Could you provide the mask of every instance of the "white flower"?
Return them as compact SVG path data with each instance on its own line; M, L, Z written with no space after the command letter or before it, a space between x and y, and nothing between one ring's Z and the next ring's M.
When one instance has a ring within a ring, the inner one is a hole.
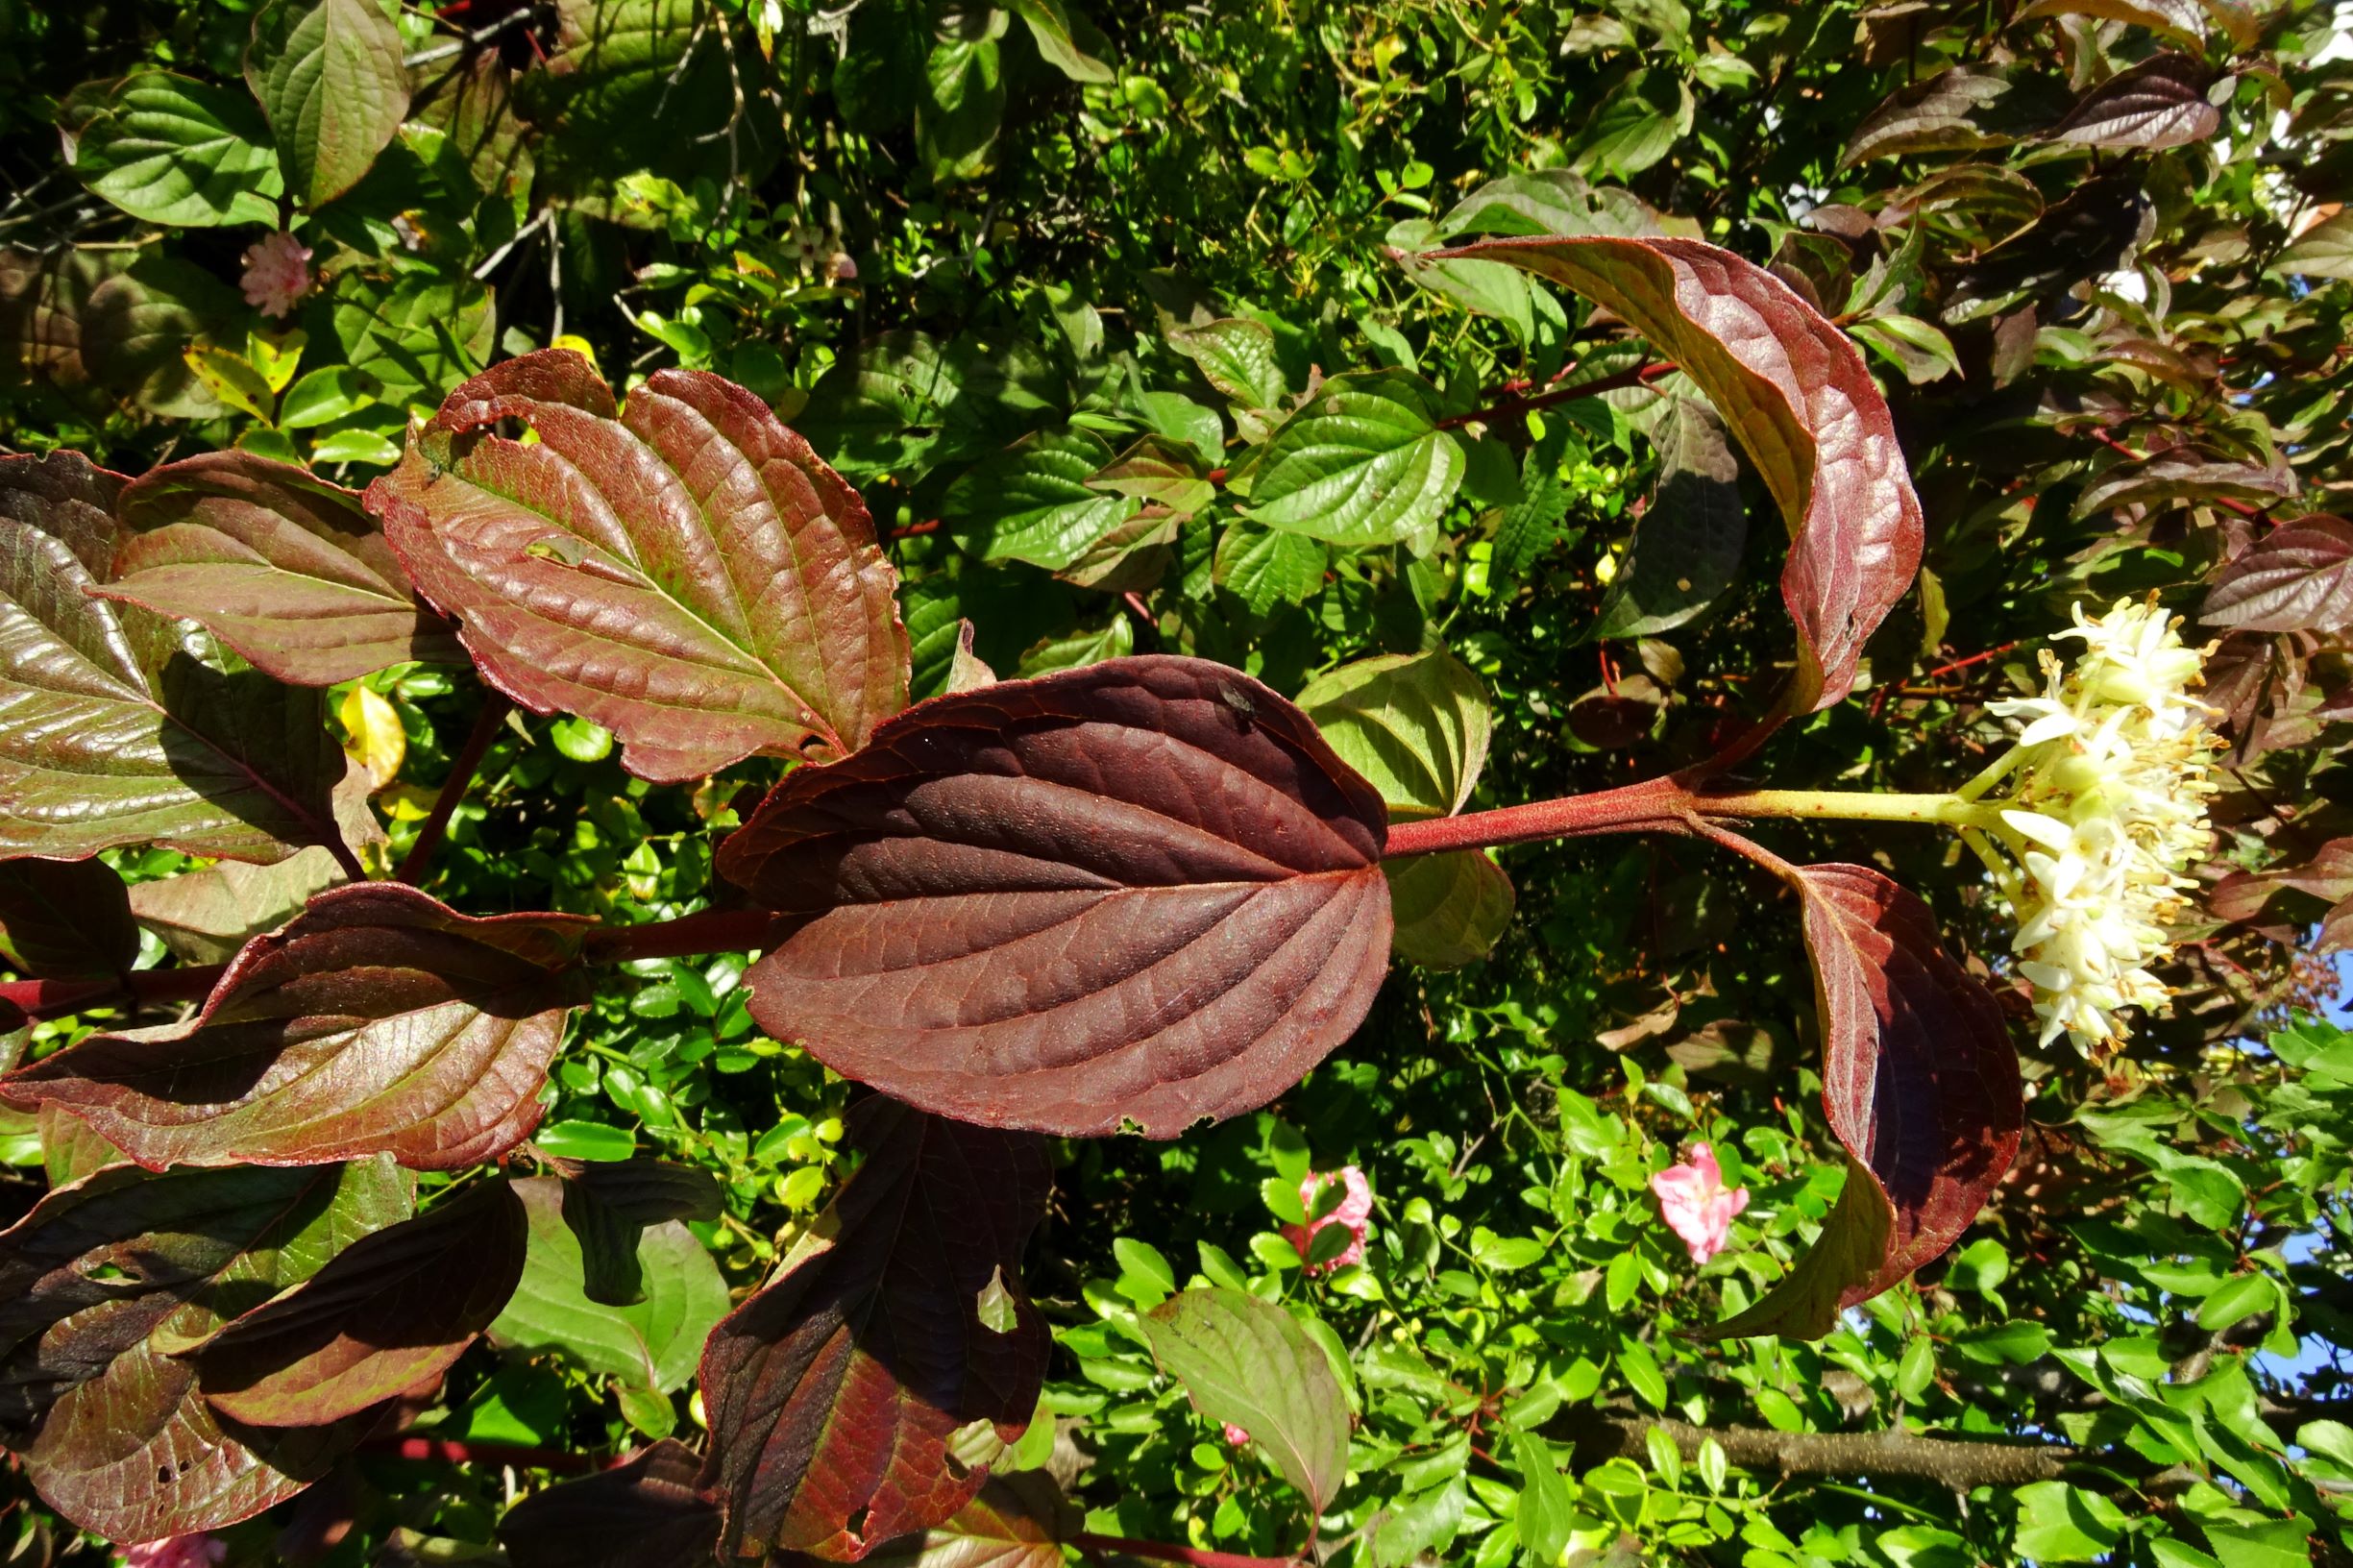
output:
M310 280L306 265L312 252L288 233L277 232L264 237L242 253L242 291L250 304L273 318L286 314L309 288Z
M2195 885L2185 871L2214 846L2204 809L2212 793L2208 708L2188 694L2200 677L2201 653L2181 644L2177 625L2149 604L2122 600L2099 618L2074 610L2075 626L2060 634L2086 644L2071 669L2045 652L2043 695L1992 704L1992 711L2020 724L2015 747L1986 776L2021 775L2013 794L1993 805L1985 829L2007 849L2011 867L1997 866L2021 925L2014 943L2021 973L2032 984L2045 1044L2066 1032L2086 1051L2124 1039L2120 1009L2166 1010L2169 993L2149 970L2170 951L2167 927L2183 907L2182 894Z

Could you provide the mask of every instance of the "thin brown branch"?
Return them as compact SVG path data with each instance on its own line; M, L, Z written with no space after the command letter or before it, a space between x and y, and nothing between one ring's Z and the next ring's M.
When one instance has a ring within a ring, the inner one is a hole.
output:
M469 736L452 765L451 772L433 806L398 872L399 880L414 886L422 879L445 835L452 817L514 703L502 694L490 690Z
M1704 1440L1714 1439L1729 1463L1744 1469L1781 1475L1931 1482L1962 1492L1980 1485L2012 1486L2060 1478L2088 1460L2085 1452L2066 1444L1943 1438L1894 1431L1860 1433L1793 1433L1741 1427L1704 1428L1676 1420L1617 1416L1587 1409L1555 1424L1554 1434L1575 1443L1580 1467L1615 1456L1645 1457L1648 1432L1654 1429L1669 1436L1686 1461L1696 1458Z

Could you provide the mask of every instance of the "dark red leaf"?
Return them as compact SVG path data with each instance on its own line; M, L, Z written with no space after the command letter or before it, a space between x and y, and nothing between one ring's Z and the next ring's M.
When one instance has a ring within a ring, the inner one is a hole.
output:
M862 1105L854 1134L867 1158L813 1235L830 1237L789 1259L782 1274L713 1332L699 1374L714 1441L701 1477L725 1508L722 1556L761 1561L772 1552L800 1552L854 1561L884 1541L942 1523L971 1500L987 1472L953 1460L947 1441L960 1429L984 1420L1007 1442L1018 1437L1034 1411L1049 1341L1042 1318L1017 1287L1020 1255L1043 1210L1052 1173L1042 1139L951 1122L879 1097ZM994 1286L1017 1316L1004 1331L984 1322L980 1299Z
M44 1498L77 1524L115 1540L136 1542L226 1526L299 1492L361 1433L368 1417L324 1429L262 1433L219 1420L197 1393L194 1370L169 1355L314 1272L338 1250L408 1213L407 1185L386 1160L341 1166L182 1170L157 1176L121 1164L53 1191L0 1238L0 1423Z
M526 1139L543 1113L536 1098L570 1009L586 996L586 981L575 963L589 919L546 913L470 919L402 884L370 882L327 891L281 931L253 940L232 963L194 1024L170 1039L95 1036L0 1081L0 1097L24 1108L60 1104L150 1169L174 1164L312 1164L385 1151L416 1169L453 1169L498 1156Z
M536 712L576 712L614 731L632 772L666 782L700 777L752 753L826 756L849 753L905 702L910 648L895 601L895 579L858 496L754 395L707 373L662 370L631 393L618 419L611 392L578 355L547 350L505 362L460 385L414 438L401 467L370 487L366 500L425 598L462 622L462 638L494 684ZM529 446L495 431L513 419L539 435Z
M2181 447L2118 462L2096 477L2079 496L2072 513L2077 518L2129 504L2231 499L2269 502L2295 496L2300 481L2283 460L2265 466Z
M2050 139L2100 147L2155 150L2205 140L2221 125L2221 112L2207 100L2207 88L2215 74L2193 59L2177 53L2161 53L2125 69L2091 89L2047 134Z
M1781 589L1799 632L1801 660L1795 712L1831 705L1851 689L1863 644L1911 585L1923 549L1923 518L1889 410L1853 343L1777 278L1728 251L1699 241L1671 238L1501 238L1433 256L1508 262L1595 299L1632 324L1703 390L1746 451L1784 514L1792 535Z
M878 1568L1056 1568L1065 1561L1063 1543L1078 1531L1081 1520L1051 1476L1042 1471L1025 1471L989 1479L970 1502L950 1518L919 1534L913 1534L876 1548L866 1560Z
M1870 159L1920 153L1942 153L2005 146L2036 134L2066 110L2068 100L2064 86L2029 71L1955 66L1898 88L1868 114L1851 135L1840 160L1842 169Z
M699 1455L667 1438L600 1475L548 1488L521 1501L508 1510L498 1531L513 1568L707 1568L721 1525L718 1507L699 1490Z
M1259 1107L1295 1083L1360 1022L1385 973L1392 920L1379 860L1386 830L1384 804L1293 705L1240 673L1198 659L1161 656L1122 659L931 699L883 727L857 757L789 775L721 851L721 870L770 907L802 918L752 971L754 1016L778 1038L799 1041L830 1067L924 1108L977 1123L1086 1136L1132 1123L1156 1138Z
M2023 1120L2019 1065L1995 999L1941 945L1933 915L1920 898L1875 870L1842 864L1777 866L1803 898L1805 942L1814 964L1824 1041L1824 1110L1851 1161L1847 1188L1817 1246L1773 1291L1743 1313L1707 1331L1718 1336L1772 1334L1813 1339L1830 1331L1838 1311L1882 1292L1947 1250L1976 1216L2016 1154Z
M424 1214L363 1237L293 1289L238 1317L188 1354L208 1404L224 1416L258 1427L320 1426L359 1412L442 1375L502 1309L522 1275L527 1233L525 1210L506 1182L499 1178L442 1202Z
M108 847L156 841L186 852L267 863L308 844L341 846L330 799L345 761L326 730L320 694L287 687L256 670L225 671L203 633L138 608L88 597L109 578L120 533L111 512L124 480L71 453L0 458L0 601L13 626L0 661L0 852L79 860Z
M0 862L0 939L25 974L49 978L110 976L128 969L139 951L139 938L124 882L112 869L98 861L60 861L28 858Z
M2251 545L2228 564L2210 588L2199 617L2204 624L2247 631L2338 633L2353 627L2353 523L2329 515L2314 515L2288 522Z
M2276 893L2293 890L2332 903L2353 896L2353 838L2339 838L2322 843L2304 863L2258 872L2235 871L2222 878L2207 894L2208 908L2221 920L2243 922L2254 920Z
M229 449L154 468L123 490L116 510L126 531L102 595L204 625L257 667L282 680L315 687L348 680L405 660L464 663L451 627L418 603L399 562L356 494L328 482L296 466Z

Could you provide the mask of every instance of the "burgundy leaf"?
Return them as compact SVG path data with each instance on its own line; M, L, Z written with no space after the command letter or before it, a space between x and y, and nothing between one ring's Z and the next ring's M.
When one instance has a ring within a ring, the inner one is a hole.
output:
M1862 646L1911 585L1923 549L1923 516L1888 408L1854 345L1778 279L1727 251L1699 241L1674 238L1503 238L1432 255L1445 258L1484 258L1513 264L1595 299L1621 316L1666 354L1704 391L1747 452L1784 514L1793 537L1782 577L1782 595L1798 626L1801 659L1795 712L1829 706L1851 690Z
M778 1277L719 1326L707 1344L699 1377L714 1441L701 1477L725 1508L722 1556L755 1562L777 1551L854 1561L884 1541L942 1523L969 1502L988 1473L954 1461L947 1443L959 1429L986 1420L1006 1442L1017 1438L1034 1412L1049 1341L1042 1318L1018 1290L1017 1272L1026 1241L1042 1213L1052 1173L1042 1139L950 1121L877 1097L861 1106L854 1136L867 1157L813 1235L825 1237L791 1258ZM1015 1313L1011 1323L983 1313L984 1295Z
M98 861L60 861L27 858L0 862L0 938L19 968L29 975L51 978L109 976L127 970L139 952L139 940L125 883L112 869Z
M510 1507L498 1530L514 1568L708 1568L719 1531L720 1510L699 1489L699 1456L676 1441L666 1438L602 1474L544 1489Z
M1259 1107L1294 1084L1360 1023L1385 973L1392 921L1381 866L1385 808L1294 706L1246 675L1202 659L1128 658L935 698L885 725L857 757L790 774L721 850L720 869L769 907L800 917L752 972L754 1017L780 1038L798 1041L832 1068L927 1109L988 1125L1092 1136L1131 1122L1155 1138Z
M373 881L327 891L281 931L253 940L232 963L193 1025L171 1038L93 1037L0 1081L0 1097L22 1108L60 1104L147 1167L247 1162L277 1165L312 1164L385 1151L414 1169L453 1169L498 1156L528 1137L544 1110L536 1099L570 1009L585 997L586 982L575 963L589 919L549 913L464 918L404 885Z
M2022 1094L2017 1059L1994 997L1945 951L1925 902L1875 870L1852 865L1776 866L1803 897L1805 941L1815 968L1818 1009L1824 1034L1824 1104L1830 1126L1851 1157L1848 1186L1815 1250L1754 1307L1707 1332L1718 1336L1774 1334L1812 1339L1830 1331L1839 1310L1878 1294L1946 1251L1978 1213L2017 1152L2022 1122Z
M611 392L578 355L548 350L505 362L460 385L412 441L401 467L370 487L366 500L425 598L462 622L462 639L496 686L537 712L576 712L615 731L632 772L665 782L700 777L752 753L825 756L852 753L906 698L910 647L895 602L895 578L859 497L753 394L703 372L661 370L632 393L618 419ZM520 421L540 438L528 445L497 432L502 421Z
M2353 626L2353 523L2329 515L2313 515L2286 523L2249 547L2228 564L2208 592L2199 619L2208 625L2247 631L2340 633Z
M2321 844L2304 863L2257 872L2234 871L2218 882L2207 894L2208 908L2221 920L2245 923L2256 919L2276 893L2293 890L2332 903L2353 896L2353 838L2337 838Z
M113 562L114 580L98 593L203 625L258 668L282 680L311 686L331 685L410 659L457 664L465 661L448 625L421 606L378 524L361 509L359 495L316 478L300 467L230 449L154 468L122 491L117 510L127 532Z
M330 798L345 761L326 730L320 694L289 688L256 670L226 671L203 633L138 608L89 597L108 580L120 534L112 510L125 481L71 453L0 459L0 855L35 853L71 860L151 839L185 852L267 863L312 843L343 850Z
M230 1525L300 1491L360 1434L368 1418L322 1429L260 1433L220 1420L197 1393L193 1370L167 1353L212 1334L223 1322L316 1272L337 1251L407 1214L407 1186L387 1160L336 1166L179 1170L157 1176L120 1164L54 1190L0 1238L0 1422L44 1499L77 1524L115 1540L141 1541Z
M2161 53L2121 71L2092 89L2047 133L2050 139L2106 148L2163 149L2206 140L2221 124L2220 111L2206 98L2214 73L2191 58L2177 53Z
M2072 516L2079 518L2128 504L2228 499L2269 502L2295 496L2299 484L2292 469L2282 460L2267 466L2212 455L2185 446L2120 461L2094 478L2077 500Z
M1842 169L1875 159L1921 153L1942 153L2005 146L2036 134L2066 110L2067 96L2063 86L2024 69L1986 69L1964 65L1951 67L1896 89L1865 117L1851 136L1839 162Z
M313 1276L231 1323L185 1357L196 1370L205 1400L223 1415L257 1427L319 1426L353 1415L441 1376L502 1311L522 1274L528 1228L523 1205L502 1178L439 1203L425 1214L372 1233L336 1256Z

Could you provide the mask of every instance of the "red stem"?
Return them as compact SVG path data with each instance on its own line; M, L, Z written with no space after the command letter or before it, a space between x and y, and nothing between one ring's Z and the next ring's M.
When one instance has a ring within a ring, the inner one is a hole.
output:
M455 808L470 786L478 768L514 703L502 693L489 690L470 734L453 763L451 772L398 872L399 881L411 885L419 884L443 838Z
M0 984L0 997L35 1017L59 1016L96 1006L109 1006L124 1001L137 1003L195 1000L207 996L222 971L221 965L197 968L136 971L118 977L94 979L27 980Z
M1605 791L1455 817L1427 819L1390 824L1384 858L1493 846L1626 831L1692 832L1694 797L1683 775L1668 775Z
M522 1467L570 1472L585 1472L605 1468L609 1462L592 1456L549 1449L395 1435L369 1439L361 1445L365 1451L409 1460L458 1463L512 1464Z
M1456 429L1476 422L1489 422L1607 392L1641 385L1679 369L1674 362L1650 362L1587 382L1530 396L1504 398L1475 410L1437 421L1437 429Z
M942 526L943 520L936 518L893 528L888 536L893 539L897 539L928 534L937 531Z
M1268 1557L1214 1551L1081 1531L1066 1536L1067 1543L1083 1550L1091 1549L1190 1565L1190 1568L1288 1568L1299 1560L1296 1556Z

